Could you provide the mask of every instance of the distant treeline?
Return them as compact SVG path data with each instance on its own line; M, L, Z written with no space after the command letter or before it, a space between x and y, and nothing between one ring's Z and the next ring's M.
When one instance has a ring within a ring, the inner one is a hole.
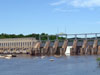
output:
M35 34L35 33L27 35L19 34L18 35L14 34L7 34L3 33L1 34L0 35L0 39L9 38L23 38L32 37L37 39L38 40L39 40L39 36L41 36L41 40L47 40L48 39L47 37L48 35L50 40L55 40L56 39L56 35L49 35L45 33L39 34ZM58 39L61 39L62 40L66 38L62 37L58 37Z
M38 40L39 40L39 36L41 36L41 40L47 40L48 39L47 37L48 35L50 40L55 40L56 39L56 35L49 35L45 33L37 34L33 33L33 34L26 35L20 34L19 35L13 34L7 34L3 33L1 34L0 35L0 39L9 38L23 38L32 37L37 39ZM64 37L58 37L59 40L63 40L67 38ZM78 40L82 40L86 38L77 38ZM76 38L71 38L67 40L74 41L72 40ZM91 38L87 38L90 39L96 39L93 37ZM99 36L98 38L100 38Z

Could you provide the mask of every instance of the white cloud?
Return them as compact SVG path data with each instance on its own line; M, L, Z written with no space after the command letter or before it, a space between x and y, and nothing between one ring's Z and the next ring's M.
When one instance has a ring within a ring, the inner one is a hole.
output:
M65 9L58 8L54 9L54 11L65 12L78 12L80 10L74 9Z
M54 6L65 4L68 5L75 7L80 7L87 8L100 7L100 0L60 0L58 1L50 4Z
M73 0L72 2L71 0L71 5L75 7L96 7L100 6L100 0Z
M50 4L50 5L55 6L60 5L66 3L66 0L62 0L55 2Z

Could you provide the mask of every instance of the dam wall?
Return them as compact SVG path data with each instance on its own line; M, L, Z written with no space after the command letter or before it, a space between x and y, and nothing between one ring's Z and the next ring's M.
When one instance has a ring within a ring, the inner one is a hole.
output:
M64 55L67 49L67 47L71 47L72 45L72 48L70 50L70 54L73 55L91 55L100 54L100 40L94 40L96 39L89 41L91 40L86 39L88 40L79 41L78 39L74 39L76 40L73 40L73 42L68 42L68 40L59 41L61 40L56 40L52 42L53 41L47 41L42 43L42 40L41 42L41 46L39 47L40 53L39 55L56 55L54 54L59 55ZM35 50L37 50L33 48L33 52ZM34 56L34 53L33 54Z

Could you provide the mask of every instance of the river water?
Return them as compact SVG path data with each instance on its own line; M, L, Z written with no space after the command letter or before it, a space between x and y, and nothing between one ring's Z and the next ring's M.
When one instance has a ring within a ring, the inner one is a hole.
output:
M0 59L0 75L100 75L100 67L98 65L97 60L96 62L97 57L100 57L100 56L64 56L58 58L50 56L50 57L48 56L44 58L38 57L32 57L28 56L30 57L19 57L13 58L9 60L5 59ZM54 61L50 61L50 59L54 59Z

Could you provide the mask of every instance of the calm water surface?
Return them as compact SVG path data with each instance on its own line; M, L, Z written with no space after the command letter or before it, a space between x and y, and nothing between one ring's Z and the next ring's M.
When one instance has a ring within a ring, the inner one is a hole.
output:
M56 58L54 57L46 57L43 59L40 57L21 57L20 59L20 57L9 59L11 60L4 59L0 59L0 75L100 75L100 67L98 67L98 62L97 64L96 58L99 56L67 56L65 57ZM50 61L50 59L54 59L54 61Z

